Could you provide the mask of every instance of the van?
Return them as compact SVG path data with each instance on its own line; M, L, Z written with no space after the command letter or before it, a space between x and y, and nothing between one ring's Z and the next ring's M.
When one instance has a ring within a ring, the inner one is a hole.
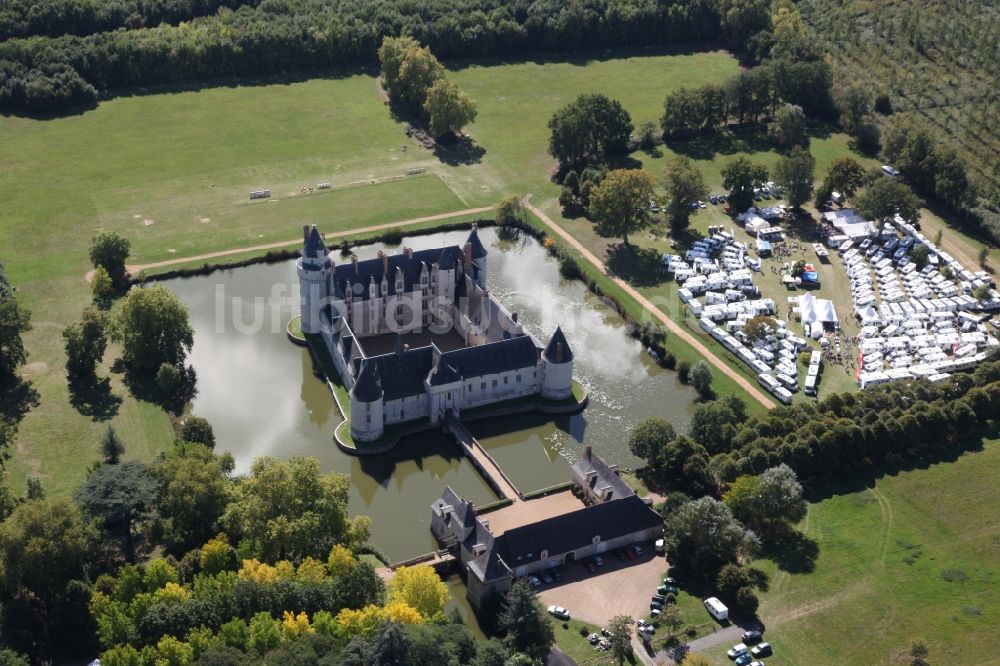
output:
M816 392L818 376L813 374L807 376L804 386L804 393L807 395L812 396L816 395Z
M719 621L724 621L728 619L728 608L718 599L714 597L711 597L704 600L704 605L706 609L712 617Z

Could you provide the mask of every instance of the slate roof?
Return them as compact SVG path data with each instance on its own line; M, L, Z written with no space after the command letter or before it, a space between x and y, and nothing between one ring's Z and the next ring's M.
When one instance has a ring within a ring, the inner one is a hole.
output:
M544 351L544 356L547 361L555 363L572 361L573 355L567 340L560 327L557 327ZM557 345L562 344L562 355L561 359L558 358Z
M482 345L473 346L442 353L437 365L449 365L462 377L472 377L493 374L531 367L537 364L539 351L531 337L526 334Z
M383 394L379 373L377 365L366 361L361 367L361 371L351 391L355 398L364 402L373 402L379 400Z
M589 446L580 459L573 463L572 468L590 487L594 491L608 501L636 494L603 459L592 453ZM610 497L604 495L608 489L612 491ZM588 480L588 474L594 473L597 475Z
M460 381L462 378L455 367L447 363L438 363L431 371L429 377L429 383L433 386L437 386L449 384Z
M303 252L304 257L317 258L325 255L327 251L321 235L316 225L313 225L305 241Z
M426 393L423 383L433 365L435 346L428 346L405 350L401 353L393 352L365 359L362 374L365 366L372 365L377 368L378 374L382 379L382 388L385 400L390 401Z
M450 247L413 251L411 257L404 253L387 256L388 270L386 277L388 295L395 295L395 280L397 268L402 270L404 281L404 289L412 291L415 287L419 288L420 276L424 263L429 267L436 262L442 270L452 270L463 255L457 246ZM343 297L349 290L353 289L354 298L364 300L369 297L369 286L373 277L376 284L381 283L384 272L383 258L375 258L358 262L357 267L351 262L338 264L334 270L334 281L336 296ZM360 285L360 289L355 289L353 285Z
M477 230L474 226L467 240L472 246L472 258L477 259L485 257L488 254L486 250L478 236Z
M576 511L508 530L495 540L494 549L509 567L514 568L539 560L541 551L546 549L550 557L578 549L591 544L598 534L603 542L662 525L662 518L635 494L626 497L590 506Z

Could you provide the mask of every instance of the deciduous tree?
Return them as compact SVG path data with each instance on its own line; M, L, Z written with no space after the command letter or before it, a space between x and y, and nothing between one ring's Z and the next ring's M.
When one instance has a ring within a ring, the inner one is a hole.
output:
M441 78L434 82L428 90L423 108L429 119L429 128L432 135L439 138L451 134L459 132L463 127L473 122L477 114L476 104L453 83Z
M161 494L158 504L159 528L162 532L162 539L169 551L178 555L205 542L219 532L219 521L229 502L232 483L229 476L233 468L233 461L230 453L218 456L203 445L181 442L150 466L161 487Z
M92 264L95 268L100 267L106 271L115 286L120 286L124 284L126 268L125 263L130 251L130 241L116 232L104 231L94 236L90 250L90 257Z
M620 666L623 664L631 649L631 639L634 622L633 618L627 615L616 615L609 620L606 628L609 634L608 639L611 645L611 653Z
M407 567L403 566L397 569L393 578L388 585L388 601L393 602L402 602L417 610L424 618L429 620L443 613L444 605L449 597L447 585L443 582L433 568L426 566L419 566Z
M903 219L911 222L917 219L919 214L919 209L922 203L905 184L891 178L886 177L877 179L862 190L857 201L858 212L866 218L881 221L891 220L897 213Z
M130 290L119 313L113 317L110 329L112 339L123 344L125 362L136 369L151 371L159 368L162 363L178 366L182 364L193 343L193 331L189 323L187 309L174 294L161 285L156 285L150 288L134 288Z
M667 200L665 206L672 233L677 234L687 228L692 210L691 204L706 197L708 192L700 169L686 156L682 155L668 162L666 166L663 184L666 192Z
M574 165L602 161L605 157L625 150L634 127L629 115L619 103L600 94L585 94L555 113L547 125L551 131L549 153L563 164Z
M768 134L777 145L783 148L789 148L806 144L808 140L805 114L800 106L792 104L785 104L778 109L768 127Z
M785 197L793 208L799 208L811 198L814 178L815 160L807 150L796 147L787 155L779 159L774 168L774 182L783 189Z
M652 176L640 169L610 171L591 196L589 208L590 215L601 235L609 237L622 237L625 247L629 246L628 235L646 228L651 224L651 220L648 202L654 195L655 182Z
M253 463L250 475L236 485L232 501L227 507L221 522L226 532L241 544L238 549L243 557L255 557L270 562L282 559L300 559L306 556L324 560L335 544L340 543L353 548L367 541L371 521L366 517L350 518L347 511L349 480L346 476L335 473L321 474L317 459L296 456L286 461L264 456Z
M107 319L104 313L92 307L87 307L84 311L81 321L70 324L63 331L67 361L67 373L72 378L90 377L94 375L96 365L103 357L106 348L107 340L105 331Z
M713 397L714 393L711 386L713 378L711 368L707 362L703 360L699 360L692 368L690 374L690 383L698 392L702 399L708 399Z
M760 187L767 181L768 173L765 166L752 164L746 157L740 156L731 160L724 165L721 171L724 186L729 192L728 200L733 211L740 213L744 212L753 205L754 197L754 189Z
M733 563L759 549L760 541L756 534L739 523L725 504L710 497L703 497L681 506L665 523L665 540L670 561L684 564L702 572L714 572L727 563Z

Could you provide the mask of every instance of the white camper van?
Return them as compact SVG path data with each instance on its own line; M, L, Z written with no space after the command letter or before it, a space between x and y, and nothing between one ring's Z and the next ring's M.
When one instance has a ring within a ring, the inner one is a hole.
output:
M709 598L704 600L704 605L706 609L717 621L724 621L728 619L728 608L718 599L714 597Z

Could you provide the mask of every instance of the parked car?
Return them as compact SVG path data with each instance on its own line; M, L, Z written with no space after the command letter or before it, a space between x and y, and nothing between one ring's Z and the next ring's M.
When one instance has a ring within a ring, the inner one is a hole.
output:
M540 579L534 575L528 577L529 582L533 588L541 587L542 584Z
M735 658L735 664L738 666L748 666L754 658L748 653L745 653Z
M603 558L599 555L595 555L593 558L594 563L599 567L603 567L604 566L604 562Z
M664 608L664 604L660 602L654 601L650 603L650 610L653 611L660 611Z
M765 662L761 661L753 661L748 665L751 666L766 666Z
M656 594L658 595L653 595L651 598L652 601L664 604L666 603L666 598L664 595Z
M636 544L632 546L633 552L634 552L636 556L641 556L643 552L643 551L640 545Z
M590 573L597 573L597 567L592 560L588 560L584 562L584 565Z
M769 643L764 642L752 648L751 653L754 657L763 657L770 656L773 652L772 648Z
M541 575L541 579L543 583L547 585L552 583L555 581L549 573L546 572Z
M761 632L756 630L749 630L744 632L741 637L743 643L747 645L755 645L761 642L762 638Z
M566 620L570 620L570 614L568 610L560 606L552 605L547 608L547 612L551 615L559 619Z
M739 656L747 653L747 645L740 643L733 646L726 654L731 659L735 659Z

